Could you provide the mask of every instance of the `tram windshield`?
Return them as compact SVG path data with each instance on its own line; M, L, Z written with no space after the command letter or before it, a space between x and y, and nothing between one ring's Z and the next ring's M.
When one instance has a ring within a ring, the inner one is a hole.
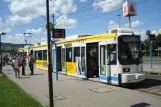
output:
M125 65L135 64L139 64L142 63L142 59L140 47L141 45L140 36L132 35L121 35L123 36L119 36L118 41L118 57L120 64Z

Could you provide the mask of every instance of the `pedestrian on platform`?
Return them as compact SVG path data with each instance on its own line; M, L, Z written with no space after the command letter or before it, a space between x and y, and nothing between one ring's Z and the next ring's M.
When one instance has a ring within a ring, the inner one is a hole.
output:
M33 54L29 54L29 65L31 73L30 75L33 75L34 73L34 68L35 58L31 55Z
M19 67L18 60L19 57L17 56L13 58L12 63L12 64L15 74L16 79L17 77L20 78L20 71Z
M22 68L22 75L25 75L25 71L26 63L26 55L24 53L22 57L21 56L21 60L22 64L21 62Z

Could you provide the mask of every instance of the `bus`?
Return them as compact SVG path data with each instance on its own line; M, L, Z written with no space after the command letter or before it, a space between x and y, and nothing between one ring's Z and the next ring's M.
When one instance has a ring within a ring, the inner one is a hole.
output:
M66 75L70 75L78 77L85 79L95 79L101 82L102 82L115 85L120 85L134 83L139 83L145 80L145 73L143 70L143 64L141 50L141 39L139 33L133 31L132 29L128 28L117 28L115 29L111 29L110 28L109 33L93 35L76 35L72 37L72 36L63 40L56 42L57 48L55 48L55 45L52 46L52 56L53 70L55 73L56 67L56 57L57 59L57 63L58 71L61 72ZM39 45L31 47L32 50L36 59L36 67L38 68L47 69L47 58L48 60L47 53L47 44L44 45L42 44ZM55 54L56 49L57 49L57 57Z

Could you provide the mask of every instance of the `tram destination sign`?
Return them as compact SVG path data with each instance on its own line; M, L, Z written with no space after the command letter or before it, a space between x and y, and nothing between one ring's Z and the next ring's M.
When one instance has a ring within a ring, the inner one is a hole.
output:
M65 38L65 29L53 29L53 33L52 31L53 35L52 37L55 38Z
M132 36L134 37L130 36L125 36L123 37L122 38L123 42L140 42L140 37L138 36Z

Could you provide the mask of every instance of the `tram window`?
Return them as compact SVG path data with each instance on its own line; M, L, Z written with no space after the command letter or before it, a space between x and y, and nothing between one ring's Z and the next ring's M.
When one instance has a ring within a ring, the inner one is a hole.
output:
M47 60L47 50L43 50L43 60Z
M35 56L34 56L37 61L38 59L38 51L35 51Z
M117 63L117 59L116 48L116 44L109 44L107 45L108 49L108 56L110 59L110 65L116 65Z
M80 57L80 47L74 47L74 63L76 61L76 57Z
M40 51L38 51L38 60L42 60L42 50Z
M106 75L106 70L105 57L105 46L103 44L100 48L100 71L101 75Z
M62 68L65 69L65 49L63 47L62 52Z
M85 72L85 47L81 47L81 62L82 68L82 72Z
M72 47L70 48L66 48L66 61L68 62L72 62Z
M53 67L56 68L56 60L55 49L53 49L53 60L54 58L53 63Z

